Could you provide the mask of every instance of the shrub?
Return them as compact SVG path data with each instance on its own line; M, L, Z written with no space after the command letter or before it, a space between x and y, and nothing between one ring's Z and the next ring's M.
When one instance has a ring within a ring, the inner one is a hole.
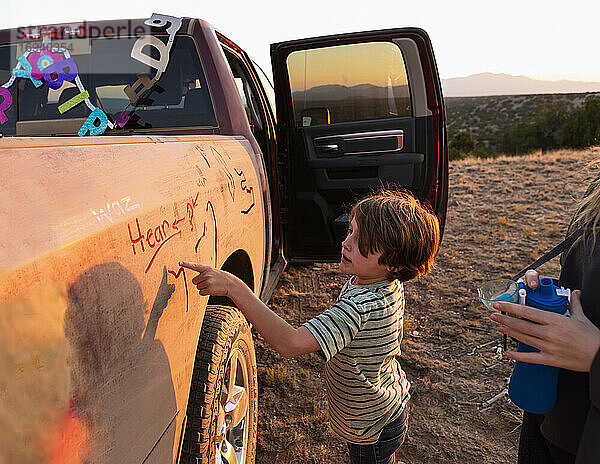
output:
M600 98L596 97L591 97L586 100L584 107L573 110L562 126L557 132L556 136L560 146L568 148L585 148L599 143L600 139Z
M584 107L575 109L569 113L567 106L564 102L539 104L528 122L519 124L516 128L505 133L502 139L501 148L508 155L522 155L540 149L544 152L549 149L564 148L583 148L600 143L600 98L593 96L587 99Z
M450 143L449 148L456 150L459 152L467 153L471 152L475 150L476 142L472 134L469 130L462 130L456 134Z
M449 160L458 160L470 157L487 157L488 155L485 151L477 147L477 143L471 132L468 130L462 130L455 135L449 144Z

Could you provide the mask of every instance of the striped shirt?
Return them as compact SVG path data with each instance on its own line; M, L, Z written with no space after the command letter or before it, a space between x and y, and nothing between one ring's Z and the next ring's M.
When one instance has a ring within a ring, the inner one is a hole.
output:
M376 443L384 426L400 416L409 398L409 383L396 357L400 354L399 344L402 337L404 306L404 290L401 282L387 280L367 285L354 285L351 278L344 286L336 303L328 310L304 324L317 340L327 361L325 372L329 419L334 431L348 442L359 444Z

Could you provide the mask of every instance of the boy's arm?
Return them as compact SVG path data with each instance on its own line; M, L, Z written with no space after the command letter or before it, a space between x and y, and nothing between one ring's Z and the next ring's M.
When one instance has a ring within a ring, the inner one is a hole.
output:
M191 280L202 295L226 296L230 298L264 339L280 354L286 358L290 358L304 354L311 353L319 350L320 346L315 338L305 326L295 328L288 323L271 310L259 299L252 292L242 280L227 272L199 264L180 262L180 266L196 271L200 273Z

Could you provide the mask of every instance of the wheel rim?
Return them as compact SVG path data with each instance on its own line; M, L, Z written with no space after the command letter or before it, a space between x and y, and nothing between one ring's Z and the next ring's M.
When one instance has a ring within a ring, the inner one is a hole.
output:
M227 381L223 388L219 409L217 428L219 435L216 446L215 460L217 464L243 464L245 460L246 448L248 436L249 400L248 393L249 389L247 363L242 351L237 347L233 347L228 360L226 374Z

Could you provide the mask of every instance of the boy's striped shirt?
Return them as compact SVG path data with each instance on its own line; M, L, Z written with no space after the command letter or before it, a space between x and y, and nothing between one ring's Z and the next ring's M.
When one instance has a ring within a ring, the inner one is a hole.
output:
M325 375L328 398L330 422L334 431L347 441L359 444L367 444L376 442L384 426L399 417L409 398L409 383L396 357L400 354L399 344L402 338L402 327L404 308L404 292L402 283L396 280L392 282L386 280L368 285L353 285L350 279L344 286L336 303L328 310L304 324L317 340L327 361Z

